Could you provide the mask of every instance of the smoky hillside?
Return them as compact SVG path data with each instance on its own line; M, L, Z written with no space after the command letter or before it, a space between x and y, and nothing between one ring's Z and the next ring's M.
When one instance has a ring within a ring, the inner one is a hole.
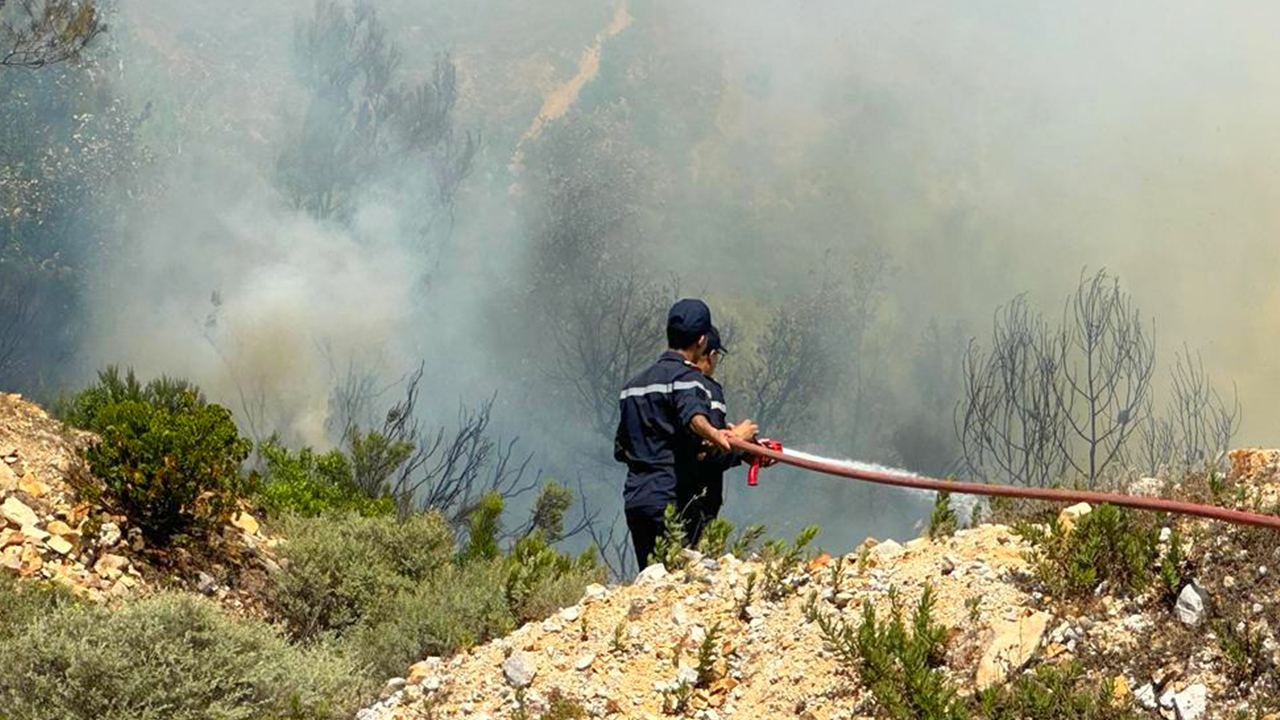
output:
M705 297L731 351L721 368L732 419L752 417L766 434L810 452L980 480L1097 485L1120 473L1149 474L1218 462L1228 446L1266 441L1278 417L1273 340L1280 329L1277 156L1269 137L1280 115L1272 28L1280 10L1259 4L1002 2L925 7L883 2L735 3L407 0L292 0L215 3L121 0L97 3L105 25L76 60L0 68L0 388L48 403L89 383L107 365L190 379L231 412L250 440L341 449L362 430L379 429L419 450L392 469L414 493L431 472L507 491L513 508L534 498L520 490L552 477L574 492L567 543L617 545L623 468L611 458L618 388L661 351L666 308L678 297ZM727 481L726 515L785 533L819 523L831 547L850 548L867 535L914 537L933 500L777 469L748 491L739 470ZM0 2L7 43L20 36L33 3Z

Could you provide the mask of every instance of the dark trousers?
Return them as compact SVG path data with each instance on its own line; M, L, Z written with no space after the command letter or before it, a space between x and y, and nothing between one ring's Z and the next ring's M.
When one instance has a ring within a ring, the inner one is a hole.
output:
M625 513L627 524L635 551L639 569L644 570L649 564L649 558L653 555L657 540L663 534L663 510L648 508L626 508Z
M686 509L684 514L685 546L691 548L696 548L705 529L718 515L719 506L703 500L693 502Z

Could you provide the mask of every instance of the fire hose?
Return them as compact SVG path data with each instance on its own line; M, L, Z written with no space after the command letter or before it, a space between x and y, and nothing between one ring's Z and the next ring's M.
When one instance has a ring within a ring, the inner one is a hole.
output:
M1106 504L1137 509L1202 517L1235 524L1256 526L1280 530L1280 517L1209 505L1116 493L1015 486L935 479L904 474L851 467L834 462L790 453L775 441L750 442L734 438L730 440L732 447L753 455L747 483L755 486L762 458L825 474L886 485L951 493L1029 499L1073 504L1083 502L1095 505Z

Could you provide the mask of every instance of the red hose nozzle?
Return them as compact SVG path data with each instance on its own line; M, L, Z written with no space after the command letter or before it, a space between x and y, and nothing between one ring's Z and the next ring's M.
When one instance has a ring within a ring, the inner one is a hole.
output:
M755 454L752 458L747 477L747 485L753 487L758 484L758 475L761 465L762 457ZM783 449L781 442L771 440L760 440L758 444L769 449L780 453Z

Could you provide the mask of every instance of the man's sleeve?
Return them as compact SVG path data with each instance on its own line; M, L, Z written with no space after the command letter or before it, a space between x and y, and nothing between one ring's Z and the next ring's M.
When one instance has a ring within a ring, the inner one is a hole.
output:
M614 453L614 457L617 462L626 462L627 459L626 448L624 441L625 435L625 408L621 408L621 401L618 425L615 432Z
M748 452L737 450L728 452L718 451L708 452L705 462L711 467L720 471L724 471L740 465L747 460Z
M673 383L671 397L676 410L678 419L681 427L687 429L694 417L700 414L709 418L711 414L710 403L710 393L699 373L688 373L676 379Z

